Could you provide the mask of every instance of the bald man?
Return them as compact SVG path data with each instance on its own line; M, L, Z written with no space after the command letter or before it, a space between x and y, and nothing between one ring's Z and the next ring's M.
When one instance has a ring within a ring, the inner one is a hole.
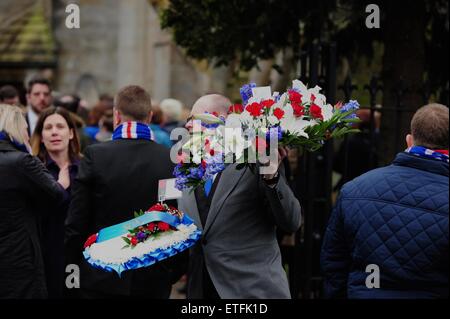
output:
M206 193L204 187L198 187L192 192L184 191L180 207L184 212L192 217L203 233L202 238L191 250L188 278L188 298L198 299L243 298L291 298L286 274L282 266L280 252L276 237L276 228L280 227L287 232L295 232L301 226L301 207L288 185L282 169L271 175L259 175L258 171L253 172L247 168L238 170L235 164L229 164L225 170L215 176L210 191ZM228 109L232 103L224 96L212 94L201 97L193 106L191 115L216 112L220 115L226 117ZM192 129L192 120L186 124L187 129ZM281 157L286 156L287 152L280 150Z

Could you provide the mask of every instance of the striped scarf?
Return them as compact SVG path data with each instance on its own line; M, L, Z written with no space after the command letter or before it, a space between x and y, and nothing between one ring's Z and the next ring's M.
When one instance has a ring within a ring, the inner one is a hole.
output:
M113 140L124 139L141 139L152 140L152 135L150 127L146 124L133 121L123 123L114 130L112 138Z
M405 152L416 156L426 158L438 160L448 163L449 163L449 157L448 150L433 150L420 146L414 146L405 150Z

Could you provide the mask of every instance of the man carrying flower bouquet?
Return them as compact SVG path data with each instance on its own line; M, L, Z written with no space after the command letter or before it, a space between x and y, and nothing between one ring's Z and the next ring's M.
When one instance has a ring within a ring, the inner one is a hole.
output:
M173 165L170 158L168 149L152 141L149 125L152 113L150 95L140 86L128 86L121 89L116 96L114 110L114 133L111 141L89 146L85 151L73 189L73 197L66 222L66 243L68 262L79 265L81 271L80 278L81 298L121 298L128 297L169 298L171 286L184 273L182 258L187 255L182 254L157 263L149 267L124 271L122 275L95 268L85 261L82 254L86 239L100 230L132 219L134 212L145 210L158 201L158 181L172 177Z
M301 207L288 185L280 163L287 154L286 148L280 148L273 173L261 175L258 169L252 170L248 165L240 168L236 163L227 165L224 169L216 174L203 185L197 187L192 191L184 191L180 206L180 210L192 217L203 232L202 239L191 249L189 264L188 298L203 298L207 299L230 298L291 298L287 278L281 262L281 256L276 237L277 226L288 232L297 232L301 223ZM225 117L231 102L224 96L213 94L201 97L193 106L191 116L207 113ZM192 131L192 120L185 126Z

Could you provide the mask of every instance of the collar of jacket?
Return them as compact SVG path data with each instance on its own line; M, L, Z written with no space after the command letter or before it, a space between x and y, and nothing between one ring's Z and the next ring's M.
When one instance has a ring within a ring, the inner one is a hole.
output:
M419 157L405 152L400 152L402 153L398 153L392 164L394 165L410 167L440 175L449 176L449 164L442 161L431 159Z
M0 151L6 152L9 151L20 151L20 150L13 146L14 145L9 142L10 141L0 140Z

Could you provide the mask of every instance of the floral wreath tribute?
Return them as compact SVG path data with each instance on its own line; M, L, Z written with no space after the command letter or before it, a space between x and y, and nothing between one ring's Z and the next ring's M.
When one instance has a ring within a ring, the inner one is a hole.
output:
M110 272L114 271L120 275L123 271L150 266L160 261L175 255L191 247L201 236L201 232L190 218L175 208L164 203L158 203L145 211L135 212L135 218L126 222L105 228L90 236L85 242L83 254L87 262L94 267Z

